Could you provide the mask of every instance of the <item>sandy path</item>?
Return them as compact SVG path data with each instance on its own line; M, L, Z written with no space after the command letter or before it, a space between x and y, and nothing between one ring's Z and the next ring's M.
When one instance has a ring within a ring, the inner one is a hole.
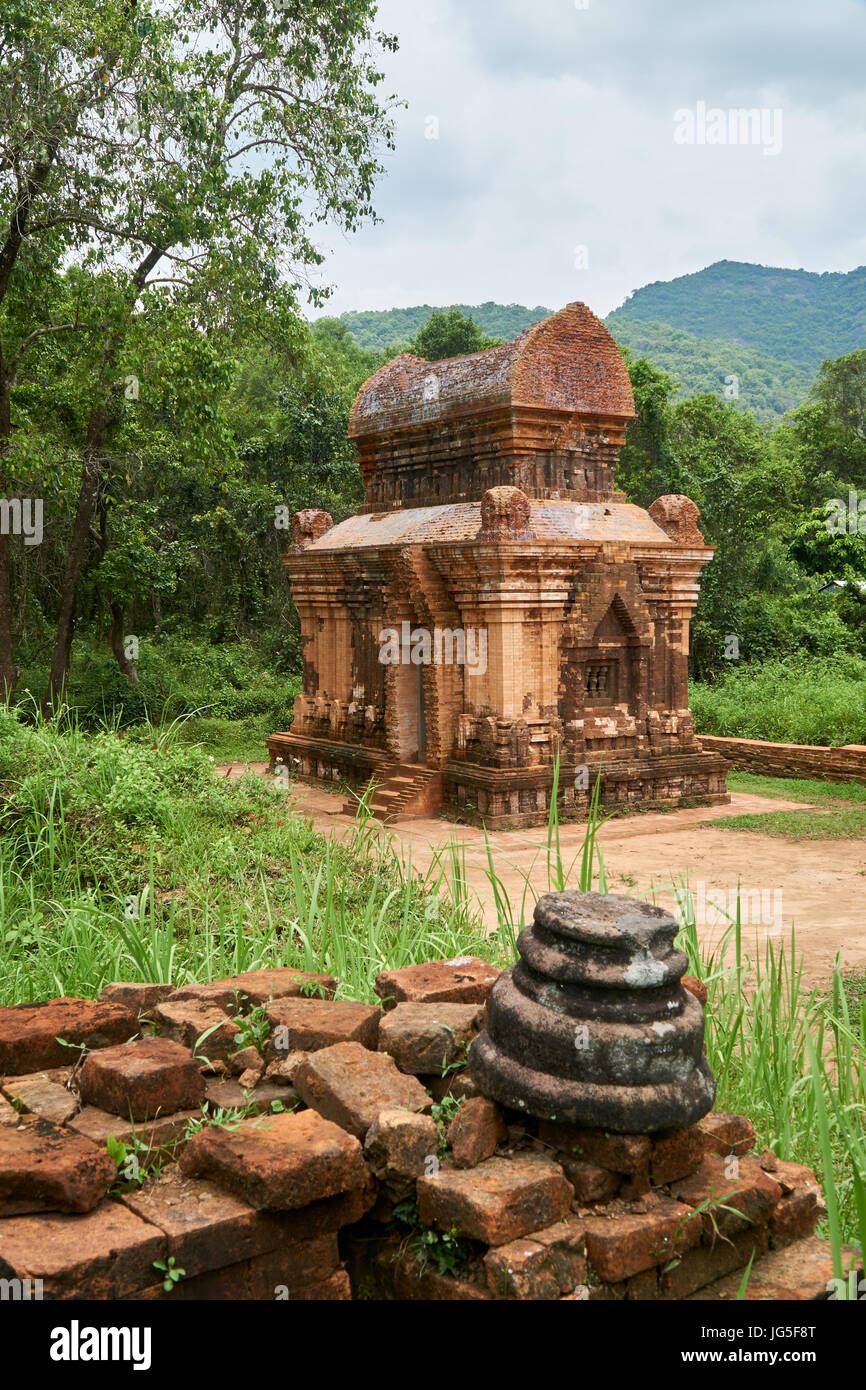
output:
M616 818L604 825L599 835L610 891L630 892L673 908L677 902L672 886L687 878L693 895L706 894L707 908L699 933L708 946L720 931L713 902L735 899L738 883L744 895L744 939L749 949L762 948L768 934L776 941L779 923L786 938L793 922L809 979L824 983L840 950L845 968L866 971L866 840L790 842L758 833L716 830L700 823L746 813L810 808L804 803L735 792L730 805ZM423 872L432 864L435 853L453 837L464 849L468 882L478 896L490 927L496 923L483 831L474 827L451 825L440 818L399 821L390 827L395 839L411 851L413 864ZM492 833L491 838L497 875L507 891L516 917L525 896L524 920L529 920L535 895L547 889L546 833L541 829ZM318 788L294 786L291 795L299 813L310 816L317 830L344 835L352 823L341 811L344 798ZM582 847L584 826L570 823L560 833L563 861L569 866ZM248 764L250 770L265 772L268 764ZM245 765L237 764L228 775L234 779Z

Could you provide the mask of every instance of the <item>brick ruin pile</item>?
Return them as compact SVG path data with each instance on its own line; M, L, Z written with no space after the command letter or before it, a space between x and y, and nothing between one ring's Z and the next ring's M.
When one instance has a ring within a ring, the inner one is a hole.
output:
M285 968L261 970L202 985L111 984L97 1000L65 999L0 1009L0 1276L46 1299L173 1300L735 1299L743 1267L755 1256L747 1298L824 1298L833 1273L828 1244L812 1235L823 1203L812 1171L753 1151L756 1136L748 1118L713 1111L686 1128L626 1135L535 1118L483 1096L465 1063L467 1048L483 1028L497 971L476 958L460 958L381 973L374 986L383 1006L334 999L336 980ZM105 1144L111 1134L132 1148L133 1134L164 1166L138 1185L125 1182ZM167 1294L162 1266L185 1271Z

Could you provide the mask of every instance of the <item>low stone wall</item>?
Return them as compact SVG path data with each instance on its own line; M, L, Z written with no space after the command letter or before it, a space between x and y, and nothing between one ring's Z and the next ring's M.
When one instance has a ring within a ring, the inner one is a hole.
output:
M857 782L866 784L866 745L850 745L839 747L823 747L701 735L700 742L705 751L720 754L727 759L736 769L778 777Z
M380 974L375 987L382 1006L334 999L336 980L284 968L256 971L203 985L113 984L96 1001L67 999L0 1009L0 1272L5 1297L117 1300L724 1299L736 1297L741 1269L756 1255L746 1298L825 1298L833 1272L828 1245L811 1234L823 1207L817 1181L807 1168L753 1152L755 1133L747 1118L714 1112L687 1129L649 1135L615 1135L533 1120L481 1096L463 1064L467 1045L484 1024L487 999L498 972L480 960L464 957Z

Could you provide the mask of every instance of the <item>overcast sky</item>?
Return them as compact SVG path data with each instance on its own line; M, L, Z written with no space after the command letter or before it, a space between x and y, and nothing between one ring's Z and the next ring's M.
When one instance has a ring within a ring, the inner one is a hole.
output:
M381 0L379 25L399 35L399 53L386 56L387 87L408 101L375 203L384 223L346 238L331 235L325 278L337 288L327 311L493 300L556 308L578 298L605 315L636 288L728 259L815 270L847 270L866 262L866 0ZM712 109L766 108L764 143L698 144L700 102ZM689 132L681 111L695 113L695 144L676 142Z

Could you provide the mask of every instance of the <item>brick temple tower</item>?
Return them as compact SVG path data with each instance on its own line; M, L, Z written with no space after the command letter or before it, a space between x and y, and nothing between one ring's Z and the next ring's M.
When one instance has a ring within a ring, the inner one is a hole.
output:
M702 569L713 557L698 528L698 508L685 496L662 496L645 512L614 490L614 468L634 406L628 374L613 337L584 305L576 302L506 344L472 355L431 363L405 353L382 368L359 390L348 429L356 443L366 499L357 514L336 525L322 510L296 513L286 563L303 633L303 692L296 700L291 731L268 738L269 753L302 778L346 783L358 792L375 779L374 809L380 814L443 813L494 827L528 826L547 820L556 753L560 756L559 806L564 817L584 815L600 768L602 804L612 808L726 801L724 758L701 750L688 706L687 667L690 622Z

